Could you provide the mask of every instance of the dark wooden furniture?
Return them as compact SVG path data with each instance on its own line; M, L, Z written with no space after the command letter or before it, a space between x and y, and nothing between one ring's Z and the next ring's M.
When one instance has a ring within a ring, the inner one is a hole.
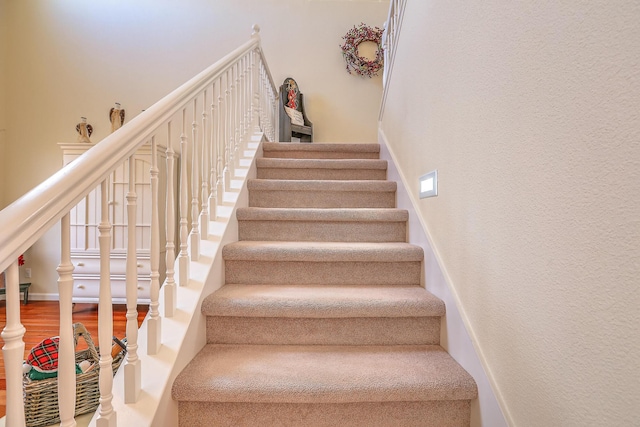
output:
M20 283L19 285L19 289L20 293L24 293L24 295L23 300L24 304L28 304L28 296L29 288L31 285L31 283ZM6 293L6 287L2 286L4 287L0 287L0 295L5 295Z
M300 91L296 81L292 78L288 77L280 87L279 92L280 99L279 106L279 142L291 142L292 137L300 139L300 142L310 143L313 139L313 126L306 115L304 107L303 95Z

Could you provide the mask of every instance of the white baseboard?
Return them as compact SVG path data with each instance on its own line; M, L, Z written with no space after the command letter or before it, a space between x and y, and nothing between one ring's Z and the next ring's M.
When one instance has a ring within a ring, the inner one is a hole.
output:
M379 127L378 133L380 146L380 158L388 161L387 179L397 183L397 208L409 210L408 242L422 247L425 253L424 266L424 285L427 290L444 301L446 308L446 314L442 321L441 328L441 346L466 370L471 374L477 383L479 396L472 404L471 427L504 427L508 426L483 365L466 327L462 315L459 310L459 302L449 284L436 252L433 248L428 231L417 212L416 205L416 199L407 190L406 179L398 169L395 157L389 145L383 130Z

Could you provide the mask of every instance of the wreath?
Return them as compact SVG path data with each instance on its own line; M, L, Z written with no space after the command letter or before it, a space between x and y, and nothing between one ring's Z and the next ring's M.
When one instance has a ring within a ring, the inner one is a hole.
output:
M362 76L366 76L370 78L377 75L378 71L382 68L384 59L383 55L382 40L383 30L378 27L370 27L363 23L350 29L343 38L345 41L341 47L344 58L346 62L346 68L350 75L352 71ZM359 44L366 41L370 41L377 44L376 56L374 60L369 60L365 57L359 56L358 51Z

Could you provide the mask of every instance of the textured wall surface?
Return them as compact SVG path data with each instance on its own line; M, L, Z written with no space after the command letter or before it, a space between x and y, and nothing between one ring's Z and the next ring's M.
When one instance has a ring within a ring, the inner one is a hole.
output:
M585 2L428 1L408 1L382 127L415 195L418 191L418 176L438 168L439 196L419 201L419 207L444 272L459 301L460 308L511 426L640 426L640 342L638 335L640 296L640 196L640 26L640 3L624 0L610 4Z
M250 38L252 24L260 24L264 48L276 84L280 85L287 75L296 78L304 94L309 116L314 123L318 141L343 140L357 142L371 142L377 139L375 125L381 91L381 78L365 79L347 74L339 46L346 31L362 21L381 27L387 15L388 2L375 2L271 0L255 1L189 0L182 2L144 0L133 2L123 0L86 2L77 0L3 2L5 27L10 37L7 53L0 58L8 66L6 78L0 81L7 89L6 101L11 107L8 112L10 149L7 155L12 159L19 158L26 148L32 155L22 161L21 170L32 169L35 173L12 186L3 204L9 203L59 168L62 162L56 142L76 140L75 126L81 116L86 116L94 127L95 135L92 140L98 141L109 133L108 111L116 101L121 103L131 118L217 60Z
M316 141L372 142L377 139L375 126L382 88L380 78L366 79L347 74L340 47L342 37L352 26L363 22L381 27L388 12L388 2L313 2L294 0L250 0L124 1L92 1L68 0L2 2L2 17L7 24L0 27L10 35L7 52L0 59L7 67L6 77L0 72L0 88L6 88L6 95L0 99L7 102L5 155L0 160L3 179L0 183L0 207L4 207L62 167L62 153L56 143L76 141L75 126L84 115L94 127L93 143L99 141L110 132L109 110L115 102L121 102L129 120L180 85L249 39L253 23L260 25L263 46L276 86L289 76L297 80L305 97L305 106L313 123ZM56 268L59 258L58 230L53 231L31 250L28 259L34 275L32 294L55 292Z
M4 198L4 184L6 180L5 173L5 167L3 167L3 160L5 156L6 114L7 97L6 94L6 74L7 64L6 53L8 45L7 28L6 2L0 0L0 209L4 206L3 202Z

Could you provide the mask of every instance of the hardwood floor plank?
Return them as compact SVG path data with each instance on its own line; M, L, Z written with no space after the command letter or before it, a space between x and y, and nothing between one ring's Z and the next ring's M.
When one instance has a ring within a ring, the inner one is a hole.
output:
M24 359L34 346L46 338L59 335L59 306L57 301L29 301L28 305L21 304L21 321L26 330L24 338L25 346ZM98 336L98 304L83 304L79 303L74 305L73 316L73 322L80 322L87 328L96 346L100 346ZM126 336L126 305L113 305L113 334L120 339ZM6 414L6 376L3 356L0 352L0 418ZM6 323L6 308L5 301L0 301L0 329L3 329ZM148 312L148 305L137 305L139 326ZM81 339L77 351L87 347ZM113 345L109 342L109 348Z

